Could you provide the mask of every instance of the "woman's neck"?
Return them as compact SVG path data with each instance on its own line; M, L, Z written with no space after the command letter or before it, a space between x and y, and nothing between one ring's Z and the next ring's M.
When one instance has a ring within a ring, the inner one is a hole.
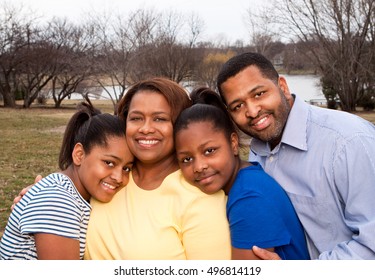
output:
M161 161L154 163L145 163L138 160L134 163L132 174L134 181L137 186L145 190L153 190L159 187L167 176L179 169L178 163L176 158L174 154L173 155Z

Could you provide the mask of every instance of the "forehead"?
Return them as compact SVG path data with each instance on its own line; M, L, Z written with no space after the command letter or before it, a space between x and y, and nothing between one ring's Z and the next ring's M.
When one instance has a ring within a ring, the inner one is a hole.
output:
M273 81L263 76L259 69L255 66L250 66L235 75L236 76L231 77L221 85L222 94L227 104L229 104L235 99L248 96L247 94L263 88L274 87L275 85Z
M188 126L178 131L176 135L177 137L180 136L179 140L188 138L195 141L200 140L207 140L213 137L213 139L217 139L218 135L224 135L224 132L216 128L215 127L213 122L208 120L203 120L201 121L195 121L188 124Z
M168 104L167 100L164 95L156 91L148 90L141 90L134 94L134 95L131 100L129 108L130 110L135 107L140 108L147 107L147 106L156 108L161 107L165 109L170 109L169 102Z

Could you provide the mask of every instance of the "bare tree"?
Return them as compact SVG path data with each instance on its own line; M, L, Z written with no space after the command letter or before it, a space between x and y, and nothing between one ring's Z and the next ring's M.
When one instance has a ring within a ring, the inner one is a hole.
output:
M82 83L86 87L90 84L89 79L93 74L92 57L95 51L97 44L96 39L96 35L93 31L91 26L83 24L79 25L72 24L66 20L55 19L49 23L45 34L55 48L55 54L51 62L51 69L54 69L50 72L51 78L51 87L52 96L54 100L56 108L60 107L61 103L65 98L70 97L72 93L77 92L77 88L82 87Z
M277 27L277 24L273 18L273 13L269 11L273 9L266 2L263 6L255 7L254 6L250 7L246 10L245 22L248 27L250 38L250 44L254 47L254 51L262 54L269 58L268 50L271 46L273 42L279 40L282 35Z
M305 54L316 64L322 75L324 81L328 81L332 90L339 98L341 102L341 108L346 111L356 111L356 104L363 94L363 88L369 87L375 80L369 81L369 77L374 77L374 57L375 53L373 31L374 33L375 5L375 0L276 0L274 5L278 9L273 11L274 16L279 13L278 21L285 26L290 34L294 34L299 41L303 42L308 50ZM315 41L317 44L310 43Z
M140 54L139 50L143 48L142 46L150 44L153 29L157 18L152 10L144 10L140 9L131 13L127 16L121 15L105 18L105 20L95 20L96 24L97 35L100 40L100 45L94 63L96 70L96 81L110 97L114 106L116 105L118 101L124 94L127 88L133 81L131 74L137 72L138 68L133 66L137 63L136 59Z
M0 13L0 93L3 98L5 107L16 107L15 99L16 95L20 90L19 85L19 69L24 62L24 57L21 55L28 45L27 34L27 30L31 31L34 25L34 18L22 7L13 6L8 2L2 1Z
M195 44L203 27L203 23L198 16L193 14L187 17L173 11L168 11L161 14L158 22L156 34L155 34L153 43L148 46L148 51L143 58L142 66L149 70L148 71L149 75L166 77L179 83L185 80L189 80L192 76L194 69L197 65L199 63L197 58L193 55L194 53Z

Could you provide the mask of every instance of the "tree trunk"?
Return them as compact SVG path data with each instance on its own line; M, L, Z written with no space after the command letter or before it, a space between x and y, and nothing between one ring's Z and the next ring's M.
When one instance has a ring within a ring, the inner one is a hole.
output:
M16 107L15 96L9 91L2 93L4 102L4 107L13 108L15 108Z

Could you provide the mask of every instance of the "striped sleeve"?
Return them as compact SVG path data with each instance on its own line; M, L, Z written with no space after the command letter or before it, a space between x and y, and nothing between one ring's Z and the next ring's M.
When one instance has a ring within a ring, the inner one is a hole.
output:
M53 191L47 189L43 189L33 194L33 198L24 208L23 214L20 218L20 229L23 234L32 233L48 233L79 240L81 223L82 221L82 213L79 206L74 198L68 195L64 192L57 192L55 188Z

